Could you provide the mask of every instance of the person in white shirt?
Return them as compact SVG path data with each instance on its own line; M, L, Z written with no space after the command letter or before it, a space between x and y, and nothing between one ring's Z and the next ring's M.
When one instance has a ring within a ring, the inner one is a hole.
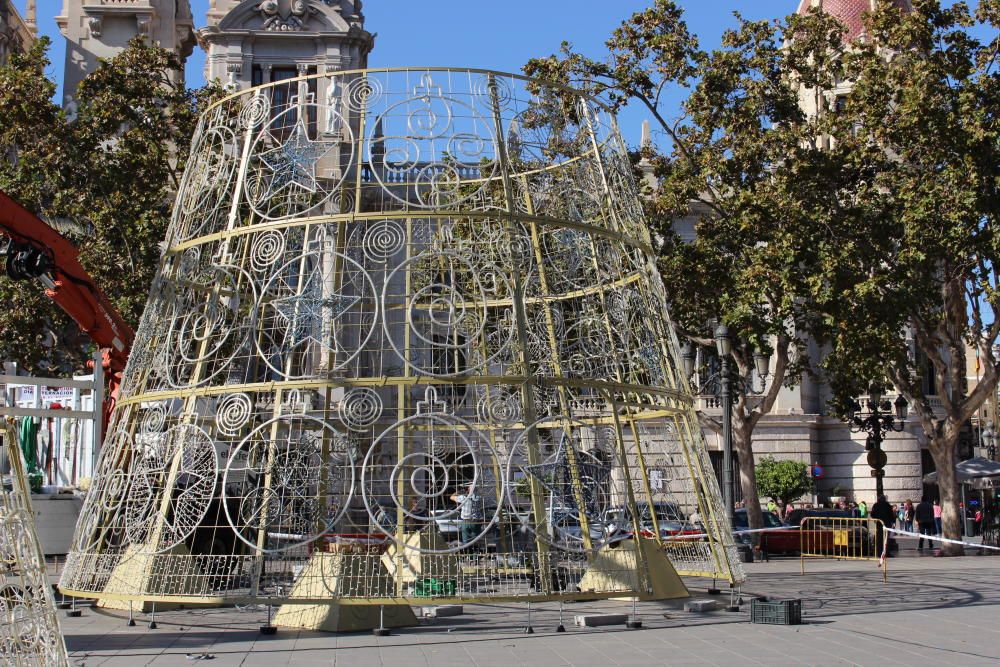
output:
M460 506L460 535L461 543L468 547L482 531L482 525L485 518L484 498L476 493L475 484L470 484L466 493L452 495L451 500Z

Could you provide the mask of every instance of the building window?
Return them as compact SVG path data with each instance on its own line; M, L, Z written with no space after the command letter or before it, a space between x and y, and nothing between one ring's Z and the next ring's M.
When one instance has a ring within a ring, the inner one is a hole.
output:
M921 376L921 389L924 396L934 396L938 394L938 388L936 384L935 368L933 364L925 354L917 347L915 357L917 373Z
M743 501L743 494L742 485L740 481L740 470L739 459L737 453L733 452L732 460L733 470L733 499L734 503L739 503ZM708 451L710 459L721 491L723 489L724 479L722 466L723 460L723 452L719 451Z
M271 101L273 113L279 113L286 109L298 92L298 84L289 80L298 78L298 70L294 67L273 67L271 74L271 82L277 84L272 87Z
M272 124L271 130L281 136L283 131L291 131L298 122L298 111L292 107L293 103L298 102L299 84L293 80L300 76L298 66L274 66L270 68L269 77L265 77L265 69L259 65L254 65L251 72L251 81L253 86L270 84L271 112L272 118L280 118L280 122ZM307 108L307 134L313 139L316 135L317 115L315 105ZM315 103L317 95L317 79L310 79L307 83L307 103ZM315 75L316 67L309 67L305 75Z

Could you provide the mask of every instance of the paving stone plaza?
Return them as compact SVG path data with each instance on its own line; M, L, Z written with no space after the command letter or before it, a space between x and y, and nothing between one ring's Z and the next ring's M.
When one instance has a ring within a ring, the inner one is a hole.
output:
M405 665L409 666L566 665L988 665L1000 663L995 615L1000 608L1000 559L974 556L959 558L917 557L904 539L903 557L890 560L889 581L884 585L875 562L811 560L803 577L798 559L791 558L747 565L748 580L743 591L744 603L753 595L803 599L803 624L797 626L751 625L745 603L738 614L719 610L702 615L683 611L682 603L639 603L642 630L628 630L622 625L599 628L574 628L573 616L594 613L631 613L631 603L622 601L564 604L565 635L554 632L559 623L558 604L534 605L530 616L534 634L525 635L526 605L466 606L462 616L425 620L420 627L398 630L387 638L365 633L336 634L283 630L274 636L260 636L258 628L265 620L264 609L180 610L156 614L157 630L147 629L148 615L136 616L136 627L127 627L127 614L85 608L80 618L61 618L72 664L82 666L180 665L207 662L215 666ZM708 599L705 580L688 578L693 599ZM719 602L729 601L725 590Z
M423 3L352 0L63 0L39 11L37 0L0 0L0 335L0 667L401 665L408 667L691 665L1000 665L1000 244L1000 84L1000 0L729 0L709 9L691 0L537 3L521 22L488 18L499 3ZM421 43L472 57L466 63L425 66ZM599 27L610 36L593 56L574 49ZM534 26L562 41L562 48L531 42Z

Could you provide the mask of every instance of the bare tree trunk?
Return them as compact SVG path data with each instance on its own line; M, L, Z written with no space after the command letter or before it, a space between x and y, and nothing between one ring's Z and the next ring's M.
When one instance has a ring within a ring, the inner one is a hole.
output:
M931 442L929 448L936 466L942 511L942 530L943 536L950 539L961 540L963 531L963 517L959 509L961 495L956 475L958 428L946 422L939 434ZM961 545L942 543L942 553L949 555L963 555L964 551Z
M740 482L750 529L763 528L762 512L757 488L754 456L752 450L752 428L742 419L735 417L733 427L733 442L740 464Z

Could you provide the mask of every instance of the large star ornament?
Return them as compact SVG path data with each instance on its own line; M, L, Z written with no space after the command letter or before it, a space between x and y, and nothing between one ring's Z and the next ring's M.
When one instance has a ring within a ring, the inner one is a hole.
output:
M271 177L268 187L268 197L273 197L285 189L297 188L312 193L318 192L319 186L316 176L316 166L333 148L336 142L328 141L315 141L310 139L303 119L299 118L290 136L278 146L261 154L260 159L271 172Z
M323 344L323 326L326 321L332 324L359 302L362 297L335 293L323 294L323 273L318 267L309 274L301 291L297 294L274 300L273 305L280 318L284 321L287 336L286 341L291 348L307 341Z

